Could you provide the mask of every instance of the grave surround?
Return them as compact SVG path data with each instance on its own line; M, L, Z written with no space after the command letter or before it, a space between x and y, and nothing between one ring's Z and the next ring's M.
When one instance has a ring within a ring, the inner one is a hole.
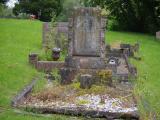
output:
M29 59L30 63L34 65L36 69L41 70L47 72L49 72L56 68L60 69L61 79L62 77L62 81L61 83L67 84L71 83L74 78L75 75L81 71L85 71L90 70L88 71L110 70L112 71L112 75L113 77L124 78L128 79L130 75L136 76L137 74L136 68L131 65L128 60L128 57L134 57L134 54L132 54L135 50L133 49L139 49L139 46L127 44L122 44L117 48L112 48L109 44L105 44L105 36L106 20L107 22L106 17L101 15L101 9L97 8L93 8L89 7L91 8L74 8L73 13L69 19L69 23L57 23L57 29L61 31L66 33L68 37L69 46L68 47L68 54L64 62L56 61L40 61L37 54L36 56L34 53L29 55ZM121 64L115 65L110 65L108 62L110 58L114 58L119 60ZM46 32L50 30L48 23L44 23L43 29L44 28ZM93 77L95 73L96 72L93 72ZM92 72L89 73L92 75Z
M60 69L61 79L61 83L63 85L72 83L75 79L78 80L78 76L80 81L75 81L80 83L81 88L88 89L92 87L92 83L98 85L99 81L104 84L107 83L105 87L111 88L109 92L104 95L93 95L85 94L87 95L77 97L72 101L72 103L61 100L49 98L49 101L41 101L38 97L35 102L35 97L29 94L34 86L35 81L29 85L28 89L24 89L24 91L13 100L12 105L16 107L28 108L34 112L47 113L55 113L73 115L78 115L94 117L103 117L109 119L117 119L121 118L132 119L140 119L137 111L136 104L133 98L131 90L132 90L132 86L129 81L123 82L129 79L131 73L136 76L137 71L135 67L132 66L129 62L128 57L132 57L132 50L135 51L140 47L138 46L131 46L127 44L114 49L110 46L105 44L105 38L106 18L101 15L101 10L98 8L75 8L71 17L68 24L68 41L69 39L68 55L66 58L65 62L55 61L39 61L38 54L29 54L29 62L35 66L39 70L43 70L46 72L52 71L55 68ZM102 72L106 74L109 70L112 73L110 81L103 81L98 78L101 74L96 74ZM92 99L91 103L80 105L73 101L80 100L85 100ZM69 94L71 98L73 89L67 91L66 98ZM117 61L116 64L109 64L110 59ZM121 80L113 79L112 78L116 77ZM129 101L128 105L126 107L126 101ZM118 98L124 98L129 100L118 99ZM112 85L115 81L118 83ZM102 97L104 102L102 106L102 104ZM118 97L113 95L117 94ZM99 101L97 105L97 100ZM50 80L47 81L50 83ZM22 100L22 101L19 105L19 103ZM26 101L23 100L24 98ZM124 103L125 104L119 104Z

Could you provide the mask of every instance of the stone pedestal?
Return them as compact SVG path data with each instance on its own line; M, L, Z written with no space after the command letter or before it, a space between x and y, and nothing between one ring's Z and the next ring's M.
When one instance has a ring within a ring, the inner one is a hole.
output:
M67 57L65 62L67 67L78 69L104 69L106 68L106 64L104 60L105 59L103 59L99 57L89 57L85 56L87 57L77 56L73 56L71 57Z

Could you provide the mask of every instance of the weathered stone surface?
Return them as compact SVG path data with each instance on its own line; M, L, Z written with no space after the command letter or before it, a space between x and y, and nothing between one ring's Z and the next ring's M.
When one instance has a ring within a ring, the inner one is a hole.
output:
M110 45L106 45L106 53L111 51L111 46Z
M109 45L105 46L105 34L106 22L106 18L100 15L100 10L97 8L76 8L73 12L73 14L69 20L68 27L68 38L69 42L68 55L65 61L65 65L66 69L70 68L73 69L77 69L75 70L80 71L83 69L88 69L103 70L103 69L107 70L111 70L113 74L111 75L115 76L119 76L122 77L130 74L131 70L129 70L130 66L129 67L128 59L124 58L124 54L127 57L134 56L134 52L139 50L139 44L134 45L126 44L118 44L119 46L118 48L114 48L110 46ZM119 58L113 61L109 59L107 62L107 58L111 58L112 57ZM119 61L120 57L122 62L121 64ZM69 83L73 81L68 79ZM87 72L86 72L85 74L91 74ZM67 77L67 74L63 75ZM115 61L115 64L112 63ZM67 79L65 79L65 83L66 81Z
M86 74L82 74L84 75L80 75L80 88L87 89L91 88L92 84L93 84L92 75Z
M137 69L129 63L129 61L127 55L124 55L124 60L125 58L126 65L128 69L128 70L132 77L136 77L137 75Z
M35 66L36 66L38 59L38 54L36 53L30 53L29 56L29 63Z
M160 39L160 31L156 32L156 38L159 39Z
M111 47L109 51L109 48L106 49L108 49L106 53L106 57L108 58L109 57L122 57L123 53L123 50L121 49L111 49Z
M73 50L74 48L73 53L74 55L89 56L100 56L99 50L100 48L100 40L98 39L100 31L99 26L100 28L101 19L98 15L96 11L97 10L85 8L83 10L83 8L81 9L77 9L74 14L74 29L73 27L74 33L74 40L73 45L74 43Z
M102 58L98 57L86 57L88 56L84 57L78 56L80 57L76 56L78 57L68 57L66 60L66 66L68 67L75 68L79 69L77 68L82 69L104 69L106 68L106 64L104 60Z
M58 33L56 34L63 33L64 33L65 37L69 36L68 35L68 22L58 22L56 28L57 26L57 31Z
M112 65L108 64L107 67L108 69L112 70L113 75L114 74L117 74L117 65Z
M15 95L15 99L14 97L12 101L11 100L11 104L13 107L17 107L21 101L22 101L26 98L24 97L27 97L28 94L31 93L33 88L37 81L38 80L34 80L29 84L16 96Z
M106 21L102 17L100 14L100 10L97 8L78 8L74 10L72 18L69 19L69 55L74 56L91 56L98 57L96 56L102 57L104 53L104 58L105 56L105 51L104 38L105 28L104 30L105 23Z
M42 46L45 47L46 42L48 38L48 35L51 29L49 24L50 23L46 22L44 24L43 22L42 31Z
M68 38L68 22L58 22L55 27L56 29L56 40L55 38L57 46L58 47L62 49L65 49L66 45L64 43L64 39L67 38Z
M52 43L50 39L50 36L53 36L52 33L53 35L53 31L54 29L54 33L56 37L52 40L55 40L57 48L58 47L63 48L62 41L63 43L62 38L65 39L63 38L68 38L68 22L56 22L58 23L53 26L50 26L52 25L48 22L44 22L46 23L43 23L42 30L42 45L43 47L47 47L47 44L52 44L53 42ZM51 43L49 43L47 42L51 42Z
M129 70L131 75L134 77L137 76L137 69L135 67L131 66Z
M139 47L140 47L139 43L134 44L136 45L125 44L121 44L120 46L124 54L128 54L126 55L129 56L133 57L135 52L138 52L139 51Z
M64 62L56 61L38 61L36 67L38 70L42 70L46 72L50 72L51 71L55 68L60 68L64 67Z
M121 49L126 49L126 48L130 49L131 47L131 45L129 44L120 44Z
M64 84L62 85L67 84L68 84L72 83L76 75L76 71L77 73L76 69L67 68L64 68L60 69L61 80L61 84Z
M24 107L26 106L30 111L44 113L58 113L68 115L84 116L93 117L97 117L101 118L102 117L107 119L108 120L117 119L134 120L131 118L138 118L139 117L137 108L134 102L133 96L132 95L130 91L130 85L128 84L127 86L121 85L121 89L114 89L111 93L111 94L99 94L98 95L90 94L81 95L73 98L74 100L71 102L67 102L67 101L63 99L59 100L43 101L36 98L29 98L25 101L24 102ZM79 103L79 101L87 101L87 103ZM112 94L117 94L118 96L114 98ZM122 92L126 91L126 92L122 94ZM69 92L67 95L69 96ZM125 100L123 99L121 98L125 98ZM68 90L64 91L67 92L67 91ZM112 93L113 92L114 90L114 93ZM78 105L77 103L78 101Z
M96 118L104 118L108 120L119 120L117 119L122 120L139 120L139 116L140 117L137 111L133 112L126 113L116 112L100 111L90 110L86 110L83 108L77 108L79 109L71 108L54 108L38 107L30 107L30 111L38 113L42 113L55 114L55 113L58 114L70 115L79 116L87 117Z

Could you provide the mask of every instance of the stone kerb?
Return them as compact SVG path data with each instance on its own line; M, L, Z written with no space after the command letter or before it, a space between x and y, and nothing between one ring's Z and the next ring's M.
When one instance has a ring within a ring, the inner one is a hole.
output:
M30 53L29 56L29 63L33 65L37 70L41 71L48 72L52 71L52 69L57 68L59 69L64 67L65 63L62 61L39 61L38 58L38 54L36 53Z

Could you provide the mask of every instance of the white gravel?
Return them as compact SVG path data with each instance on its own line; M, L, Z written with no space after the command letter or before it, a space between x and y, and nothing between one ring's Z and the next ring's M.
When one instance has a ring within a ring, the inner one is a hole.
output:
M110 98L109 95L102 96L98 95L93 95L85 94L87 95L80 96L75 98L75 103L69 103L61 101L50 102L34 101L28 103L24 103L28 106L40 107L57 108L61 108L76 109L78 107L82 107L86 109L87 110L94 110L98 111L111 112L116 113L114 112L125 113L136 112L138 110L134 103L130 103L129 107L124 107L124 101L118 98ZM80 101L87 101L82 104L75 104Z

